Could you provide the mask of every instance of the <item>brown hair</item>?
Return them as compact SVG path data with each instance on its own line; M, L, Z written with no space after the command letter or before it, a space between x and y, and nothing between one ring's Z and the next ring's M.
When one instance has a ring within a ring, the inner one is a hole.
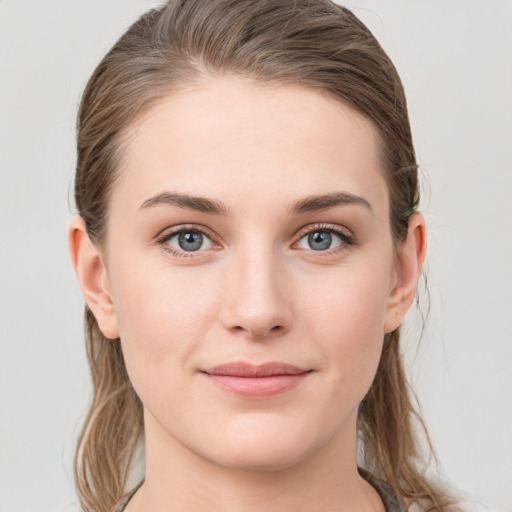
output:
M299 85L326 93L353 108L372 122L380 136L383 168L390 194L390 229L397 245L406 237L409 214L419 201L417 167L403 88L395 67L371 33L350 11L326 0L172 0L162 7L148 12L129 28L96 68L83 94L78 117L78 155L75 188L76 205L93 243L101 246L105 235L110 193L115 181L126 133L133 120L165 95L207 76L225 74L248 77L257 81ZM75 478L83 510L105 512L123 495L135 447L143 432L142 406L129 381L119 341L104 339L90 310L86 308L86 343L94 390L93 400L79 439L75 463ZM358 423L363 466L377 477L387 481L401 500L420 501L430 510L447 511L452 509L447 494L427 479L416 429L417 425L424 429L427 448L432 449L423 423L415 409L403 368L399 346L400 334L398 330L387 336L375 379L359 410Z

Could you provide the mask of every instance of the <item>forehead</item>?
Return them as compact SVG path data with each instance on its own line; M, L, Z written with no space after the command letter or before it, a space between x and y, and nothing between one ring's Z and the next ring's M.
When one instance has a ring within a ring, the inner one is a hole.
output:
M323 194L338 189L361 195L369 195L374 201L387 192L380 170L377 133L371 122L344 104L321 92L297 86L256 83L234 77L208 79L194 87L169 94L133 123L128 132L122 153L121 175L113 194L113 201L142 200L166 189L206 196L222 196L227 200L245 204L247 196L266 196L284 203L302 195Z

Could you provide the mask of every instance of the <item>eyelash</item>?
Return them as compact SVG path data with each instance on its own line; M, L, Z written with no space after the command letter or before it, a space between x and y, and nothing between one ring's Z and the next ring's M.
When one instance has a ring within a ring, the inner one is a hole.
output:
M347 230L340 227L327 224L314 224L301 229L296 235L297 239L293 245L297 245L304 237L316 232L327 232L336 235L340 240L341 244L333 249L328 249L324 251L315 251L312 249L298 249L304 251L311 252L320 257L330 256L345 250L356 243L352 234ZM220 245L215 240L210 231L198 225L186 225L165 232L156 239L156 243L161 246L163 250L171 254L176 257L197 257L197 253L205 251L188 251L178 250L167 243L175 236L185 232L195 232L200 233L205 236L215 245Z
M185 225L165 232L156 239L157 244L161 245L162 249L176 257L197 257L197 252L203 252L201 251L186 251L178 250L166 243L175 236L185 232L195 232L200 233L212 241L213 245L220 245L215 242L215 238L212 236L211 232L200 226L196 225Z
M300 230L297 234L297 240L294 245L298 244L304 237L316 232L327 232L336 235L340 240L341 244L333 249L328 249L324 251L315 251L312 249L306 250L305 248L304 251L311 252L320 257L326 257L334 255L346 250L351 246L355 245L356 242L354 237L348 229L333 225L327 224L313 224L315 225L310 225Z

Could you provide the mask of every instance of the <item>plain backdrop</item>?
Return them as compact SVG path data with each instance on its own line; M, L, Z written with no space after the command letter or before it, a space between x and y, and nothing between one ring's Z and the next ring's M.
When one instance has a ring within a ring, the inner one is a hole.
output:
M428 264L431 307L429 323L420 343L413 317L406 348L408 363L446 478L469 498L501 512L512 512L512 187L511 155L512 141L512 4L511 0L347 0L346 5L368 24L396 64L407 91L415 142L425 181L426 200L421 203L430 227ZM0 501L0 512L77 511L72 478L72 458L77 432L91 392L83 345L82 316L83 303L67 255L66 227L73 213L68 203L74 170L74 124L80 94L94 66L137 15L159 3L149 0L0 0Z

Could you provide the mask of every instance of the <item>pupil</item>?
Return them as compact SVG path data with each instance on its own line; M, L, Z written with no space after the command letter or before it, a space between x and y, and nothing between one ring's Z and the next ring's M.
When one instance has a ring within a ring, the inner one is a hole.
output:
M203 241L203 234L196 232L183 232L179 234L178 241L180 248L186 251L196 251L201 248Z
M317 232L311 233L308 237L308 241L311 248L318 251L328 249L330 246L332 241L332 237L331 233L324 231Z

